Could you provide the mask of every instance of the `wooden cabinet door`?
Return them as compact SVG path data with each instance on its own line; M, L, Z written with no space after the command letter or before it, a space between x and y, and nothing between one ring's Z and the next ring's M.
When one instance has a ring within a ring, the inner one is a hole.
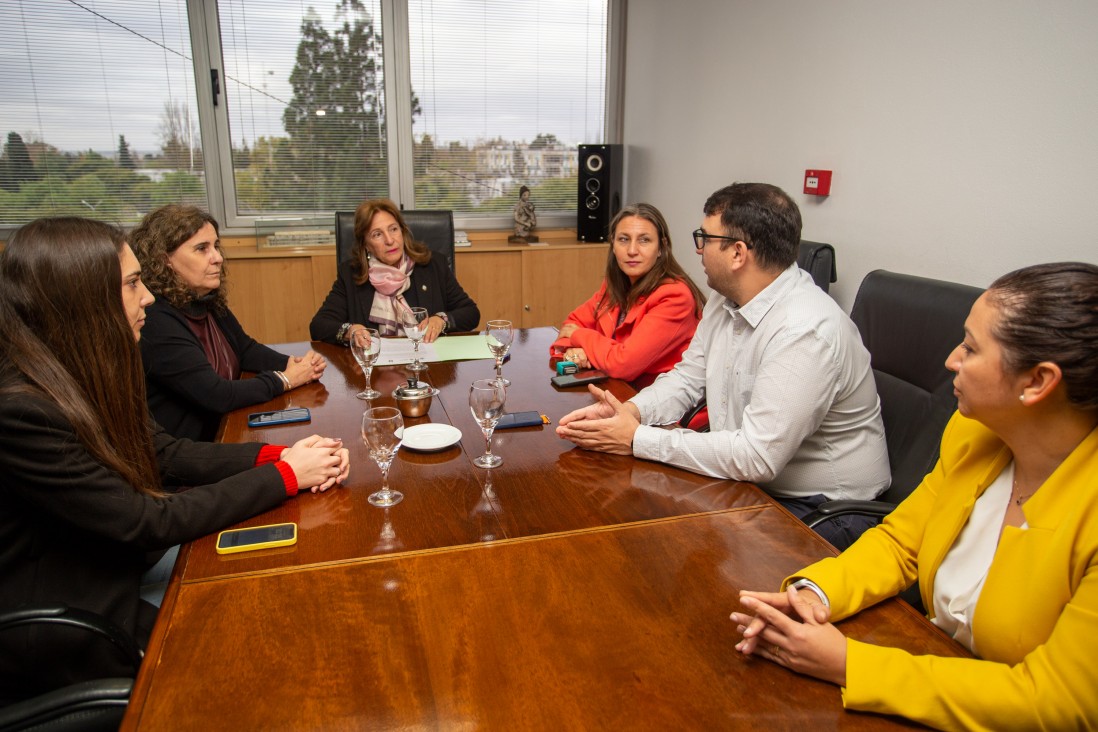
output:
M315 282L314 259L309 257L264 259L232 259L228 268L229 306L247 334L262 343L279 343L309 341L309 324L332 283L332 278L323 283ZM334 261L334 256L317 258ZM315 298L323 290L320 301Z
M522 253L522 276L523 298L522 328L558 325L573 310L592 295L600 286L604 274L607 249L605 245L592 244L586 247L551 250L526 249Z
M477 304L482 316L478 328L483 329L487 320L500 319L511 320L515 327L523 327L522 266L522 252L515 251L461 252L458 259L457 278L462 287Z

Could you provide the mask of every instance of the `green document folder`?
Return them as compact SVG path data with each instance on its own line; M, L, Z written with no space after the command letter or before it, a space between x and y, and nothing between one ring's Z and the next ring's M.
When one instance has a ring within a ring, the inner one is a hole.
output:
M443 361L489 359L494 358L483 335L459 335L455 336L445 336L438 339L432 344L436 353L432 361Z

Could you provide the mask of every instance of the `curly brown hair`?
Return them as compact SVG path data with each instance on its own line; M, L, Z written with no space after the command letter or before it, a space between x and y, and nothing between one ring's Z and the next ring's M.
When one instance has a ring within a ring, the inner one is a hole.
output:
M366 245L366 236L369 232L374 216L381 211L391 215L401 227L405 251L416 264L427 264L431 258L431 252L424 244L415 241L399 209L394 202L388 199L370 199L360 204L355 211L354 226L355 243L351 253L352 269L355 274L355 284L363 284L369 277L369 251Z
M183 308L196 300L198 296L168 265L168 257L207 224L212 225L219 237L219 223L208 213L194 206L169 204L150 212L130 233L130 244L142 267L142 279L153 294L164 299L176 308ZM209 296L209 308L220 314L228 312L227 299L226 265L223 261L221 268L221 286Z

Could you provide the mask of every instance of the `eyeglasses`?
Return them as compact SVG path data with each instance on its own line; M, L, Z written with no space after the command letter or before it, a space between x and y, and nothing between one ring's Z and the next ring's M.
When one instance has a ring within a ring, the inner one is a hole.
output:
M710 240L720 240L732 242L743 241L743 239L738 237L732 237L709 234L699 228L692 233L696 249L700 252ZM747 249L753 248L752 244L747 242L743 242Z

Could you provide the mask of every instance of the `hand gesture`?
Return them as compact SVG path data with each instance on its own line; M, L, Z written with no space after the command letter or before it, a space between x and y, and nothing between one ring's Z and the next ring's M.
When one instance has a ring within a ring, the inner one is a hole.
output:
M747 609L756 612L754 617L740 613L732 613L730 617L744 638L735 649L746 655L758 655L792 670L840 685L846 685L846 639L836 627L828 622L831 613L810 590L798 591L790 587L783 593L741 592L740 603Z
M593 394L598 401L586 407L576 410L562 417L559 421L559 425L562 427L570 423L581 420L589 420L604 419L613 416L614 412L613 408L601 399L604 391L593 385L589 385L589 392ZM560 428L558 426L557 433L562 436Z
M370 345L369 329L364 326L352 326L346 338L348 345L357 345L363 347Z
M339 438L325 438L318 435L313 435L296 443L282 452L281 459L289 464L298 481L299 490L310 490L315 493L324 491L336 484L344 482L349 474L349 453Z
M559 436L587 449L623 455L632 455L632 439L639 425L639 411L631 402L623 404L607 390L602 390L593 385L588 385L589 392L599 400L595 404L573 412L562 418L556 431Z
M433 343L442 334L445 328L446 324L440 316L433 315L428 318L425 333L423 340L424 343Z
M288 360L284 373L290 382L290 387L295 388L308 383L319 380L327 365L325 359L311 350L302 356L291 356Z
M570 347L564 351L563 359L574 362L579 368L591 368L592 365L586 355L584 349L577 347Z

